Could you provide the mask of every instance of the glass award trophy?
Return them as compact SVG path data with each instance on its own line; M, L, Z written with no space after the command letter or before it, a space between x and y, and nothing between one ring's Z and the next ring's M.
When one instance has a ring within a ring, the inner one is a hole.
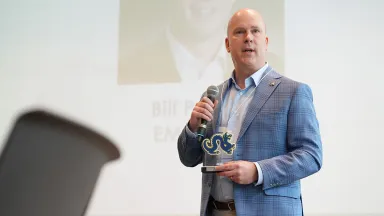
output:
M234 151L236 147L236 144L231 142L232 134L226 132L223 133L218 133L214 134L211 138L204 139L201 143L202 148L205 153L202 167L200 172L207 173L214 173L218 172L216 169L217 166L222 164L223 160L230 160Z

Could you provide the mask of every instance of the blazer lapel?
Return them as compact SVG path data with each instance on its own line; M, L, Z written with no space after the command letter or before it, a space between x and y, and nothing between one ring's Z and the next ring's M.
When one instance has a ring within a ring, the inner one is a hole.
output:
M215 108L214 111L214 115L212 123L212 128L214 134L216 132L218 128L217 128L219 121L219 117L221 113L222 100L225 95L223 94L227 91L228 85L229 80L228 80L223 83L223 84L218 86L219 90L219 93L217 97L218 101L218 103Z
M247 109L247 113L246 114L239 133L238 140L240 140L251 123L262 107L276 88L280 83L281 81L279 78L282 76L272 70L261 82L259 85L258 85L252 100L249 105Z

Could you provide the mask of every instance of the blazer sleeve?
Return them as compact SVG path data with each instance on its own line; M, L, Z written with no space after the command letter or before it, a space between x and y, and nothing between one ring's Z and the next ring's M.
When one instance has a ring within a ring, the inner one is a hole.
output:
M203 162L204 153L197 139L197 135L192 133L189 129L188 126L189 120L188 122L182 131L178 138L177 146L178 150L179 157L182 164L188 167L194 167ZM201 101L204 96L206 96L206 92L205 92L201 95L200 99Z
M178 151L179 157L182 163L183 164L188 167L193 167L201 163L202 161L203 155L203 151L197 140L197 136L194 136L190 133L188 133L188 123L184 128L179 136L177 146L178 144Z
M263 188L264 190L269 188L288 184L318 172L321 168L322 164L322 145L319 128L319 124L316 115L313 103L313 99L312 92L309 86L305 84L298 85L298 87L292 98L288 112L287 123L287 136L286 138L287 150L286 154L259 161L258 162L263 172Z

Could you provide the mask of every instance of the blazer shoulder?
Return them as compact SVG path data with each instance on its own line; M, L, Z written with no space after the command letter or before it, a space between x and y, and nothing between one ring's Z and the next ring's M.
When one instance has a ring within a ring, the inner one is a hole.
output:
M307 83L295 80L290 78L286 76L281 76L281 84L283 84L283 86L290 88L295 89L295 90L299 88L310 88L308 89L312 88Z
M308 99L313 100L313 93L312 89L309 84L295 80L292 79L284 76L282 76L281 79L282 79L280 84L282 91L291 95L291 97L292 97L296 96L310 98Z

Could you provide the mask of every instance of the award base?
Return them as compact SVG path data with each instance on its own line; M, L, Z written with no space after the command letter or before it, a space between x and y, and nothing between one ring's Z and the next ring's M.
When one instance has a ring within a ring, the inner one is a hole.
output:
M217 173L222 171L217 171L216 168L216 166L205 166L201 167L201 172L204 173Z

